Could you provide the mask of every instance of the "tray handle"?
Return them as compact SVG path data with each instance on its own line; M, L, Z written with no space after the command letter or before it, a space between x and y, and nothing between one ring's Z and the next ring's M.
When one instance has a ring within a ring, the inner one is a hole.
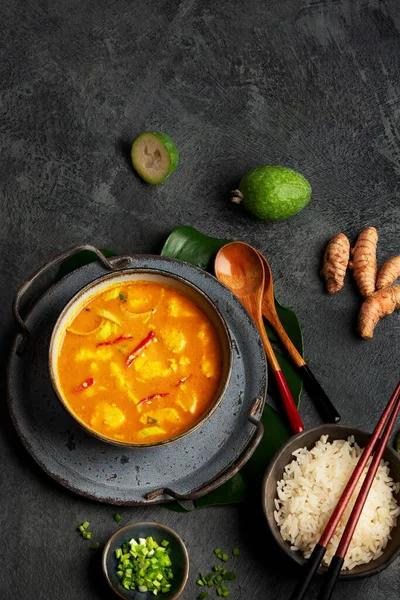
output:
M112 264L95 246L85 244L73 247L59 254L44 265L37 271L20 287L15 296L12 307L13 316L16 322L22 330L22 338L17 349L17 355L21 356L24 351L30 336L30 332L24 320L21 315L21 302L26 293L37 280L49 269L64 261L72 255L83 250L90 251L96 255L99 260L107 269L114 270L118 270L127 266L119 262Z
M253 454L260 442L263 436L264 430L263 424L258 420L254 416L259 409L262 403L262 399L257 397L250 408L248 416L248 420L256 427L256 431L249 445L239 459L215 478L203 486L188 495L182 495L169 488L160 488L146 494L146 500L153 500L162 495L168 495L175 499L180 501L189 500L194 500L214 490L223 484L240 471Z

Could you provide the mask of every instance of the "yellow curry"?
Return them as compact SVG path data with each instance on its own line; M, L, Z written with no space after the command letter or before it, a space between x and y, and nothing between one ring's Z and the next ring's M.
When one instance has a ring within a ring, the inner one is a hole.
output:
M188 430L206 414L215 400L220 381L222 365L222 352L217 334L210 320L195 303L176 290L153 282L139 281L113 286L93 297L76 315L67 327L58 357L57 370L59 383L63 396L74 414L90 428L101 435L124 442L146 444L172 438Z

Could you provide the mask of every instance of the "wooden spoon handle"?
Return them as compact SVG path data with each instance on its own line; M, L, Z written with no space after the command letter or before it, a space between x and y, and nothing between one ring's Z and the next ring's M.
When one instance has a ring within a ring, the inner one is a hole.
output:
M300 367L306 364L304 359L299 352L287 334L278 317L274 315L271 315L269 311L268 312L263 310L263 314L265 318L269 321L280 338L285 347L296 366Z
M304 426L302 422L292 395L270 342L265 330L264 325L261 318L260 323L256 323L260 333L263 343L268 361L271 367L287 416L291 428L294 433L298 433L304 430Z

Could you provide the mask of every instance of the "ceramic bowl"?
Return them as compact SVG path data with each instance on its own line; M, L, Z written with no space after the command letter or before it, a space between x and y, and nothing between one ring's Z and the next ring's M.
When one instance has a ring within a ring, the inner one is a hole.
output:
M362 447L366 446L370 436L367 432L355 428L340 425L324 424L291 437L288 441L277 453L272 460L265 474L262 489L262 500L263 510L269 527L275 540L285 553L294 561L301 566L307 563L301 552L291 550L288 542L284 541L274 517L277 483L282 477L285 466L295 458L291 455L296 449L306 447L310 450L322 435L329 435L329 441L340 439L347 439L350 435L354 436L356 442ZM400 516L397 525L391 532L391 538L379 559L358 566L351 570L342 571L340 577L344 579L354 579L373 575L383 570L400 555ZM400 482L400 456L392 449L388 447L385 452L383 459L389 463L391 475L395 481ZM326 567L320 567L319 572L322 573L326 571ZM400 505L400 493L397 493L397 500Z
M53 330L50 343L49 358L49 366L50 376L53 388L58 398L64 407L80 426L92 435L101 440L114 445L136 448L145 448L165 445L190 434L210 418L222 400L229 383L232 366L232 345L228 327L221 312L211 299L198 287L179 276L154 269L132 269L128 270L113 272L91 283L78 292L68 303L58 318ZM97 432L75 414L71 408L62 391L57 370L57 361L67 327L82 307L86 304L96 295L115 285L127 283L136 281L148 281L161 284L177 290L197 304L210 320L216 331L222 348L222 373L217 391L214 400L209 409L194 425L187 430L172 438L157 442L141 444L121 441L111 438Z
M161 593L156 597L162 600L176 600L181 594L187 582L189 570L189 560L187 550L182 540L178 534L167 526L154 522L141 522L130 524L120 529L110 537L104 548L102 556L102 565L103 571L108 583L113 591L122 598L126 600L148 600L156 598L151 592L141 592L134 590L125 590L116 574L118 562L115 556L115 550L119 548L123 543L132 539L145 538L151 536L159 545L164 540L169 541L170 556L174 577L171 582L172 586L168 592Z

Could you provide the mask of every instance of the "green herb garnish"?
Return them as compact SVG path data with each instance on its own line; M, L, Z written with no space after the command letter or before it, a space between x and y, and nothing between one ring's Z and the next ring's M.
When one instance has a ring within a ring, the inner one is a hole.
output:
M126 302L127 300L127 296L123 293L119 293L119 298L122 302Z
M141 538L137 541L134 539L124 543L121 548L116 549L115 555L119 562L117 566L116 575L120 580L123 587L128 590L132 590L136 589L141 592L152 592L155 596L160 592L164 593L169 591L171 587L169 581L173 578L172 565L169 555L168 542L164 539L160 545L151 537Z
M115 521L118 523L122 520L122 516L118 513L117 512L114 516Z
M86 531L90 524L87 520L80 525L77 528L81 535L84 539L90 539L92 535L91 532Z
M199 600L203 600L208 597L208 593L207 591L203 591L203 592L199 594L199 597L198 595Z
M90 550L96 550L100 547L100 543L99 542L95 542L90 546Z
M226 581L233 581L236 579L236 575L234 571L229 571L225 568L219 565L213 565L211 572L204 576L201 572L198 577L196 584L202 587L212 587L216 586L216 594L221 597L225 597L229 596L229 590L223 582ZM224 562L228 562L229 558L228 554L223 552L220 548L215 548L213 552L218 558ZM231 550L233 556L237 556L240 554L238 547ZM206 598L208 594L208 591L203 591L197 598Z

